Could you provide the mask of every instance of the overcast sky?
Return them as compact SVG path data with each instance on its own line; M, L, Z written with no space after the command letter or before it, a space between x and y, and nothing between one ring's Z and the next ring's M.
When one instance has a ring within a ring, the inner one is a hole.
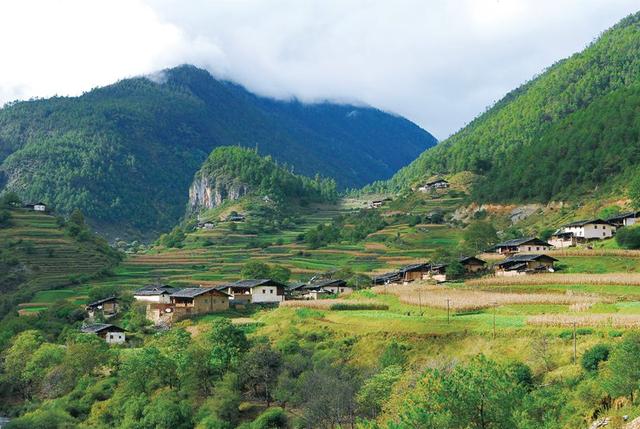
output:
M639 0L219 0L1 0L0 5L0 102L56 95L72 95L125 78L188 62L209 69L215 76L233 80L258 93L279 98L297 97L304 101L332 100L365 103L409 118L441 139L447 137L505 94L556 61L582 49L600 33L625 16L640 9Z

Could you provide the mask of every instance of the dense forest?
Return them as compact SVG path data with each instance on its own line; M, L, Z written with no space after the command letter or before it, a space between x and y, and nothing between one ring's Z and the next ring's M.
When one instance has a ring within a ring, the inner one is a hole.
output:
M262 157L253 150L239 147L222 147L216 149L212 152L196 175L196 179L206 177L210 183L218 185L229 185L234 184L246 186L252 194L268 197L272 200L279 202L294 198L302 199L308 202L334 202L338 196L335 179L323 178L318 175L313 179L291 172L286 166L277 164L270 156Z
M640 156L640 124L638 120L640 80L640 13L626 18L606 32L583 51L555 64L534 79L513 91L461 130L434 148L426 151L413 163L400 171L387 183L377 183L372 187L398 189L413 185L432 174L472 171L485 177L475 187L475 197L479 200L510 201L547 201L553 198L575 198L602 187L611 190L633 172Z
M42 201L67 214L77 208L83 211L92 225L99 227L102 232L127 235L150 234L174 225L183 212L190 180L214 147L229 145L238 145L253 148L295 168L296 172L310 176L334 177L341 188L359 186L373 180L387 178L436 141L432 136L409 121L374 109L327 103L308 105L293 101L279 101L261 98L232 83L216 80L206 71L190 66L181 66L150 77L127 79L106 87L93 90L79 97L62 97L13 103L0 110L0 186L16 191L26 201Z

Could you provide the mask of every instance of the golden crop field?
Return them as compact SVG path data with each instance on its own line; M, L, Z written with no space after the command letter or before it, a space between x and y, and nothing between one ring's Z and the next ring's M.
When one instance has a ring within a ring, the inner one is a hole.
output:
M600 314L577 315L555 314L550 314L531 316L527 318L527 324L532 325L552 327L570 327L574 326L581 327L602 327L625 328L636 328L640 327L640 315L636 315L608 313Z
M524 304L558 304L562 305L589 304L602 302L604 298L594 295L567 293L563 294L541 293L503 293L461 289L454 289L425 284L417 286L404 286L400 285L388 286L377 286L371 289L376 293L396 295L402 303L445 309L449 308L455 311L472 311L501 305Z
M466 281L465 284L472 286L498 286L521 285L546 285L551 284L572 285L576 284L607 285L640 286L640 273L610 273L598 274L574 273L570 274L552 273L545 273L543 274L538 274L507 277L485 277Z

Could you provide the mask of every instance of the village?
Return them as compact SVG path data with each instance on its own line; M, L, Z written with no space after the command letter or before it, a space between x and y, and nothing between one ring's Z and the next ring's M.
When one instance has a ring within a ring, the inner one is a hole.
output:
M276 307L286 301L301 301L328 300L353 293L357 289L378 286L392 287L410 285L414 282L425 282L435 285L445 285L449 282L464 279L542 275L551 275L556 272L558 259L548 253L572 247L590 248L593 242L612 238L619 229L635 224L639 212L627 212L605 219L579 220L562 225L546 240L536 237L523 237L500 242L478 255L461 255L451 262L425 261L408 264L390 272L374 275L368 284L353 285L340 278L336 278L332 272L318 273L307 282L297 282L287 283L268 278L258 279L246 279L215 285L199 285L175 286L160 283L150 284L133 291L133 299L145 308L145 317L156 327L167 328L176 322L195 316L227 312L231 309L243 310L249 306ZM105 322L117 318L120 306L118 298L114 296L86 304L87 319L80 331L89 334L98 335L110 344L122 344L126 342L125 330L114 324L94 322ZM450 184L442 178L428 182L416 190L420 192L433 192L448 189ZM378 209L392 200L385 198L366 203L368 209ZM244 222L245 216L234 212L225 221ZM197 223L198 229L211 230L216 224L210 221Z

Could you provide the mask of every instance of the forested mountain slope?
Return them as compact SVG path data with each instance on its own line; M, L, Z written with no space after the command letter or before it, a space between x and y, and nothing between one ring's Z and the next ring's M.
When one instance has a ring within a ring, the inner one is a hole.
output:
M432 149L426 151L413 163L400 171L384 186L393 189L408 187L434 173L450 173L469 170L484 176L474 188L475 199L499 201L547 200L557 198L581 197L595 189L613 189L634 171L640 158L640 13L626 17L583 51L555 64L539 76L508 94L494 106L457 133Z
M276 160L294 167L296 172L312 176L318 173L326 177L335 177L340 187L359 186L370 181L388 177L436 141L431 135L409 121L374 109L328 103L311 105L260 98L231 83L216 80L207 72L191 66L182 66L162 72L152 78L133 78L91 91L79 97L63 97L15 103L0 110L0 185L16 191L26 200L42 200L65 214L78 207L86 214L91 223L105 231L124 234L164 229L174 224L184 211L188 188L194 175L213 148L224 145L237 145L259 149L259 153L272 155Z

